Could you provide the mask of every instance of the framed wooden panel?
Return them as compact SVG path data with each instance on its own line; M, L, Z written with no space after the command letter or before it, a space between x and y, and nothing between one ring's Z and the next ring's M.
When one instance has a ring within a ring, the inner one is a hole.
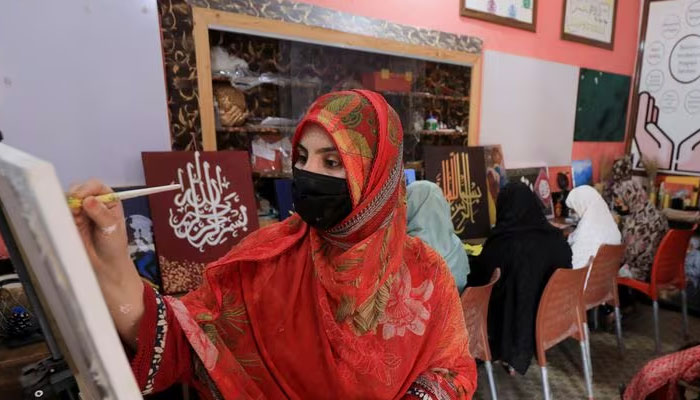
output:
M535 32L536 31L537 9L538 0L524 0L522 5L516 6L512 0L461 0L460 5L460 14L464 17L469 17L503 25ZM518 17L518 9L523 15L522 11L526 11L525 15Z

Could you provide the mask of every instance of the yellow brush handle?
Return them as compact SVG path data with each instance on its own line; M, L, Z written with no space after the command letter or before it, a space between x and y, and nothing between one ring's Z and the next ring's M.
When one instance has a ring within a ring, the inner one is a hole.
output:
M107 203L116 201L120 200L119 196L115 193L109 193L101 195L95 197L96 200L103 203ZM83 200L78 198L68 197L67 201L69 207L74 209L77 208L81 208Z

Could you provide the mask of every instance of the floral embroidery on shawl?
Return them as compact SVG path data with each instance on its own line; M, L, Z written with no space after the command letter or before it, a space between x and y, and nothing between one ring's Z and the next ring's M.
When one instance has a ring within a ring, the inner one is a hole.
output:
M430 309L425 305L433 294L434 284L431 280L425 280L418 287L412 288L411 274L405 264L400 269L398 278L395 282L384 314L380 317L379 322L382 326L382 332L384 340L388 340L396 336L403 337L407 330L418 336L422 336L425 332L427 323L430 317Z
M180 324L188 339L191 345L201 360L204 366L208 371L212 371L216 365L218 357L218 350L205 332L195 321L190 315L184 304L178 299L171 297L166 297L166 300L170 306L173 313Z

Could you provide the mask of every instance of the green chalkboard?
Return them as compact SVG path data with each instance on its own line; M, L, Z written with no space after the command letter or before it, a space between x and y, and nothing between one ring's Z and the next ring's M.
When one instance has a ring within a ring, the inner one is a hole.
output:
M574 139L576 141L623 141L624 137L631 78L627 76L608 73L589 69L581 68L579 80Z

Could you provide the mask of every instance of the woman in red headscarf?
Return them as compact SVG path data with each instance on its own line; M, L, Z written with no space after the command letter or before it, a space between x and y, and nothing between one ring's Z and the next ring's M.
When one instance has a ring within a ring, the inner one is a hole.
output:
M122 235L110 228L122 218L120 205L106 207L90 198L107 190L94 181L73 189L73 196L84 198L84 210L76 212L76 219L121 337L135 350L131 363L141 389L147 393L161 390L178 381L192 383L206 398L305 399L395 399L416 397L422 399L471 399L476 386L476 367L468 351L468 338L454 281L441 257L418 239L407 236L402 160L402 128L397 114L380 95L365 90L331 93L316 100L294 135L294 200L297 213L287 220L255 232L206 269L202 287L180 299L165 297L135 281L125 261L111 262L124 239L104 235ZM136 304L135 311L123 312L129 296ZM122 276L113 272L120 267Z

